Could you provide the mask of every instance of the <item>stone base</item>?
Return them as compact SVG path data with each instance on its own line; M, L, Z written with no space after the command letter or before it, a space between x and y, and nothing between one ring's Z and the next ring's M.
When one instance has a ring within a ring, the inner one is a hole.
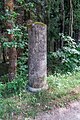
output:
M28 85L28 90L31 92L38 92L43 90L47 90L48 89L48 85L43 86L45 87L39 88L33 88L29 86Z

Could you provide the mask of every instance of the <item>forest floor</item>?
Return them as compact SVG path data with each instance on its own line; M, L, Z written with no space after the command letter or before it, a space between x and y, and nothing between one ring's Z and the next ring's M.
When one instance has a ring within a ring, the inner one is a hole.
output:
M19 81L19 86L22 82L20 84L20 81L24 81L23 80L22 78L17 78L20 79L17 82L16 80L9 83L1 84L0 86L0 90L2 90L2 95L5 97L0 96L0 120L80 120L80 71L72 74L68 73L67 75L63 74L65 75L56 74L58 75L50 75L48 78L49 89L47 91L43 91L39 93L30 93L29 91L20 89L19 94L16 89L17 83ZM0 63L0 75L4 75L6 73L7 75L8 65L7 63L5 66L5 63ZM15 88L15 93L12 93L13 88ZM26 81L24 84L25 88L26 86ZM26 77L25 78L26 80Z
M28 110L26 107L26 103L25 105L25 100L22 100L24 101L22 106L21 108L25 109L26 108L26 112L25 111L25 110L23 110L26 115L21 114L17 115L18 116L13 115L13 119L11 120L80 120L80 72L77 73L72 75L67 76L69 77L64 76L66 77L55 77L57 78L50 77L49 80L50 87L49 90L44 93L42 93L39 95L34 95L30 98L28 97L29 93L22 95L25 96L24 99L26 98L26 94L27 95L29 100L28 105L31 104L31 106L28 106ZM52 78L54 81L54 79L57 80L56 83L52 84ZM50 95L49 97L49 93L50 91ZM36 99L37 97L38 101ZM50 82L51 79L51 84ZM56 89L55 87L56 85ZM52 96L51 94L52 92ZM51 86L52 85L52 88Z
M56 106L55 108L53 104L51 108L52 109L45 110L38 112L34 118L31 117L27 118L25 117L21 114L20 114L16 116L17 115L13 115L13 116L12 120L80 120L80 99L76 99L78 100L72 100L66 103L66 100L65 101L66 105L65 103L65 106ZM80 87L76 87L78 88L72 89L74 90L70 92L73 92L71 93L74 97L75 95L74 96L73 93L74 95L74 91L76 95L77 94L80 93ZM35 111L34 109L33 113ZM58 102L60 102L59 100ZM34 108L35 110L35 107Z
M32 103L31 103L32 105L30 106L28 105L27 100L28 98L27 97L21 100L20 98L19 100L19 102L17 96L16 98L14 97L3 100L2 98L2 105L0 100L0 107L1 105L0 109L3 113L4 111L4 117L1 119L0 120L80 120L80 99L77 99L76 101L76 95L77 95L79 91L80 94L80 87L76 88L72 91L70 91L72 95L71 94L71 98L74 97L75 99L71 100L68 97L68 95L65 99L64 97L59 99L61 100L59 102L58 100L58 105L56 103L57 102L57 98L55 101L56 101L54 104L54 101L51 106L49 106L50 107L52 108L48 108L49 107L45 105L45 102L43 106L42 105L37 108L36 107L34 101L35 98L31 98ZM44 106L46 107L46 109L44 109L43 110ZM69 100L71 101L66 102L68 98L68 101ZM64 102L64 103L60 103L63 102L63 100L64 98ZM19 112L18 108L21 109ZM57 106L60 105L61 105L63 106ZM17 104L14 104L15 102ZM20 97L22 96L21 94ZM63 104L65 103L65 105ZM35 113L36 111L36 115ZM13 102L14 100L14 103ZM55 105L55 108L54 106ZM38 109L38 112L37 110ZM42 110L39 110L40 109Z

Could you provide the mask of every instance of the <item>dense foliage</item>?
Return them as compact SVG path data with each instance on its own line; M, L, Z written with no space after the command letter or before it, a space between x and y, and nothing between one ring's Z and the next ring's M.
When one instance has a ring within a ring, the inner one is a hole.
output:
M17 49L18 57L18 62L17 73L18 73L16 77L17 78L20 76L25 76L28 70L28 41L27 22L28 20L44 22L48 27L48 34L47 32L48 40L48 46L47 44L48 50L48 73L52 73L51 74L58 72L62 73L67 72L71 72L77 70L79 70L80 62L80 46L79 42L80 38L80 11L80 1L78 0L79 1L76 0L72 2L71 0L67 1L67 0L43 0L45 1L39 0L15 0L14 3L14 11L5 10L5 5L4 1L1 1L0 4L0 11L1 9L0 18L0 33L1 35L0 39L1 47L3 54L3 58L4 62L7 62L9 60L9 56L7 53L7 60L4 59L6 59L4 54L6 54L5 51L9 51L7 50L14 47ZM14 39L11 40L13 41L8 41L8 37L6 35L7 33L11 35L12 34L14 34ZM7 22L8 22L13 25L12 29L7 29L6 26Z

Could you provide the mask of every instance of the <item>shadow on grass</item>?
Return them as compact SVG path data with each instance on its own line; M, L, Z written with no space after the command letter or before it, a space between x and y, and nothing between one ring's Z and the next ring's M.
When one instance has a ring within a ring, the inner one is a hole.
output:
M7 74L8 72L8 67L9 65L5 63L0 63L0 77Z

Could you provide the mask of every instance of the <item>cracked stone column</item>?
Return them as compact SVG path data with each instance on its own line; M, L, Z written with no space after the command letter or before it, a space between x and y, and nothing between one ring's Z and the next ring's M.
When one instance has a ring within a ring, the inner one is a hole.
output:
M34 22L36 23L32 23L28 24L28 28L29 42L29 84L28 88L31 92L35 92L47 89L48 88L47 79L47 27L44 23L38 22Z

